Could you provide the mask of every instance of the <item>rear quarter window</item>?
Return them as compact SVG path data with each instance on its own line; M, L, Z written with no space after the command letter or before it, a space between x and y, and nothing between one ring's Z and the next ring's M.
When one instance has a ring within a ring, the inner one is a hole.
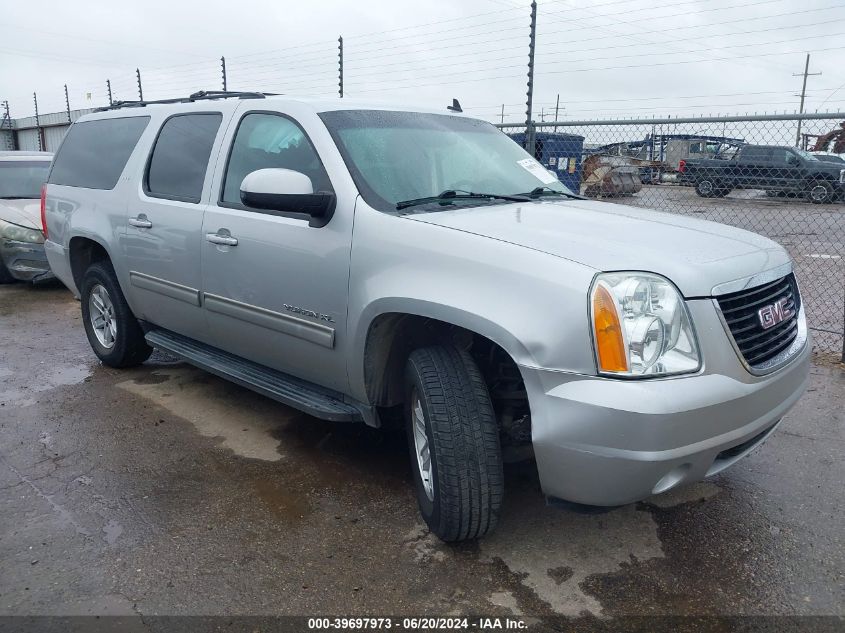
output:
M150 116L137 117L115 118L78 122L72 125L54 159L48 182L52 184L94 189L109 190L114 188L141 135L149 122Z
M175 115L164 121L150 156L145 182L145 191L149 196L195 203L199 202L211 153L222 118L221 113L193 113Z

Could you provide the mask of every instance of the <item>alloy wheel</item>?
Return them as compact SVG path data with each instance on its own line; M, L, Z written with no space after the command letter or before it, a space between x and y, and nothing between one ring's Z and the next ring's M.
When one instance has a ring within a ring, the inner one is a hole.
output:
M101 284L97 284L92 288L89 298L89 319L98 342L105 348L110 349L114 346L117 333L117 324L113 304L107 290Z

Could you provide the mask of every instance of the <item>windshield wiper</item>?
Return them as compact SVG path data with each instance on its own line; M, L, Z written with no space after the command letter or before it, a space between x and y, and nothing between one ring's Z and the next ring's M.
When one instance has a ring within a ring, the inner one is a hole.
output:
M532 199L536 199L546 195L557 195L564 196L569 198L582 200L585 199L584 197L573 193L563 191L559 191L546 186L542 186L534 189L530 192L516 195L526 196Z
M446 190L437 195L397 202L396 209L400 210L414 206L430 203L435 203L450 204L454 200L485 199L496 199L517 202L526 202L530 200L529 196L524 194L514 195L507 195L488 193L471 192L460 190Z

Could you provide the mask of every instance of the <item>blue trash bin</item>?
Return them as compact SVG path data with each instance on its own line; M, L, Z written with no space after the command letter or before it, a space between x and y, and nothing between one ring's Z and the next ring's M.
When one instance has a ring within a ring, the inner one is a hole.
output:
M535 137L535 146L534 157L546 168L555 173L560 181L575 193L579 193L580 189L584 137L579 135L549 132L536 132ZM515 142L524 147L525 141L525 133L514 133L509 135Z

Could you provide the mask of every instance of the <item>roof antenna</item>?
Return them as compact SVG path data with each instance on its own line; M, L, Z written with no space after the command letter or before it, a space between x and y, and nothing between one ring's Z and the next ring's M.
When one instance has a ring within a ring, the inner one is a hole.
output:
M451 106L447 106L447 109L454 112L463 112L463 111L460 104L458 100L453 98L452 104Z

